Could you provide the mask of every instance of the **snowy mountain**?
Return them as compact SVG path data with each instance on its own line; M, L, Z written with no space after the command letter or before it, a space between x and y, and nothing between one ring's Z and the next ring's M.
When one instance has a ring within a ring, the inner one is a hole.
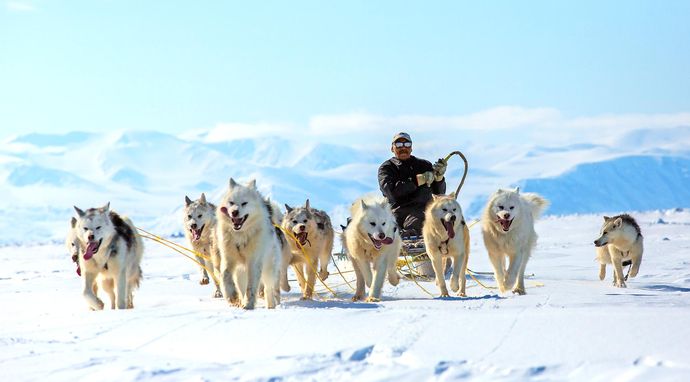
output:
M185 195L195 198L203 191L213 200L220 198L231 176L241 182L256 178L261 191L280 204L300 205L308 197L312 204L331 213L336 224L344 222L349 203L364 193L378 193L377 168L390 154L387 144L382 142L380 149L371 149L371 142L344 141L337 143L299 137L225 138L221 135L199 132L177 136L155 131L119 131L106 134L75 132L60 135L28 134L7 138L0 149L0 190L5 197L0 202L0 212L7 218L0 221L0 243L61 240L74 205L84 208L102 205L109 201L114 209L130 216L137 224L165 235L179 232L179 214ZM533 140L511 131L509 140L496 140L497 132L456 133L457 137L437 138L421 134L414 155L433 160L461 147L470 162L470 171L459 198L469 217L478 215L487 196L500 187L521 186L521 190L541 193L553 202L549 214L561 214L661 209L690 206L690 126L671 129L642 129L582 142L574 140L555 145L553 140ZM462 174L462 162L454 157L450 160L447 176L448 192L455 190ZM15 222L41 220L40 227Z

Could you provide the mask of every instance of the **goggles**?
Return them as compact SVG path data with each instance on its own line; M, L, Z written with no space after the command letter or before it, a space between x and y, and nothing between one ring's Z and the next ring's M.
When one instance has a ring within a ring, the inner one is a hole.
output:
M394 142L393 144L396 148L400 148L404 147L408 148L412 147L412 142Z

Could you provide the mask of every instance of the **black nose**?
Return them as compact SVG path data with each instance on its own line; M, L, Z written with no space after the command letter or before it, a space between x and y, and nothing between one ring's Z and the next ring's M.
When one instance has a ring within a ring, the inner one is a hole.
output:
M598 240L596 240L592 243L594 243L594 245L598 245Z
M382 232L381 231L378 235L378 236L380 239L384 239L385 238L385 234Z
M450 221L453 222L456 220L456 216L454 215L453 214L450 218Z
M507 212L504 216L504 219L506 219L510 218L510 214L508 213Z
M232 217L237 217L239 214L238 210L233 210L231 213Z
M95 238L95 236L93 235L89 235L88 238L89 241L93 241Z
M195 223L191 224L191 228L194 229L198 228L197 227L197 225L198 224Z
M300 232L304 232L306 228L305 227L304 225L300 225L299 228Z

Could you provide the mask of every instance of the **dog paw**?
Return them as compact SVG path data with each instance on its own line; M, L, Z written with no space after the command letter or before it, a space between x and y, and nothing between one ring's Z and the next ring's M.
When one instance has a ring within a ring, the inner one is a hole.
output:
M305 301L312 300L312 297L310 296L303 296L299 299L302 301Z
M200 280L199 284L201 285L205 285L209 284L209 279L208 277L204 277Z
M396 286L399 284L400 280L400 279L399 275L395 274L394 276L391 276L388 278L389 282L392 286Z
M366 299L366 302L373 303L382 301L380 300L382 299L375 297L371 297L371 296Z
M363 295L356 294L352 297L352 301L355 302L363 300Z
M613 285L616 287L621 288L627 288L627 286L625 282L623 281L618 282L614 281Z
M463 291L462 291L458 293L457 296L462 297L467 297L466 293Z
M213 295L213 298L222 298L223 296L220 290L216 289Z
M242 306L242 309L247 310L253 310L255 307L255 303L249 302L248 302Z
M526 294L525 290L522 288L516 288L512 290L512 292L513 294L524 295Z
M441 298L446 297L450 297L448 291L444 291L446 292L441 292L440 296Z
M319 277L322 281L327 279L329 275L329 272L325 270L323 270L318 273Z

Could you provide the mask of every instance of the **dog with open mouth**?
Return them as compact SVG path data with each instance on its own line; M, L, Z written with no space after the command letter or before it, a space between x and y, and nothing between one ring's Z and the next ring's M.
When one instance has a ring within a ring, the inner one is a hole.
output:
M212 297L219 298L223 297L222 296L217 278L220 259L216 242L216 206L212 203L208 202L204 193L202 193L199 199L193 201L187 196L185 196L185 205L183 209L183 216L185 231L185 236L194 251L201 254L206 257L196 256L197 261L201 264L199 268L201 278L199 284L204 285L209 284L212 278L216 287ZM208 271L214 272L216 277L209 277Z
M489 199L482 216L482 229L483 239L490 260L494 269L494 273L499 289L502 293L508 290L521 295L525 295L524 275L527 262L536 244L538 237L534 228L534 222L548 206L549 202L539 195L532 193L520 193L518 188L514 190L507 190L499 189ZM506 270L506 259L510 261Z
M308 198L304 206L293 208L286 204L286 213L282 221L283 229L293 234L296 240L288 238L291 255L288 261L283 264L283 274L287 274L288 265L292 265L297 277L302 293L302 299L307 300L312 298L317 272L320 279L325 280L329 274L327 269L333 247L334 233L330 218L326 212L311 207Z
M432 195L432 199L425 211L425 218L422 232L425 246L434 270L436 282L441 292L441 297L449 297L444 276L444 259L452 260L451 290L458 292L458 296L466 296L465 292L466 280L465 276L469 255L469 230L465 221L461 206L452 194L448 196Z
M103 300L98 299L96 283L100 279L102 289L109 295L112 309L120 309L133 308L133 290L139 287L142 273L140 266L143 255L143 242L140 236L136 234L136 228L129 219L110 210L108 202L104 207L82 210L75 206L76 216L67 239L75 246L70 246L78 261L77 270L83 281L83 294L90 309L95 310L101 310L104 306Z
M283 252L279 235L275 227L270 203L265 200L257 189L255 180L250 181L246 186L238 184L231 178L229 182L229 189L222 198L217 209L217 223L216 230L220 259L220 275L221 289L223 296L229 304L247 309L255 309L260 284L263 284L266 307L271 309L280 303L280 275Z
M352 219L343 233L345 250L353 265L356 276L356 290L352 300L356 301L364 299L365 285L370 288L367 301L372 302L380 301L382 288L386 274L392 286L398 285L400 277L397 273L396 262L402 246L402 239L389 203L385 198L380 198L367 200L360 198L351 207L351 215Z

